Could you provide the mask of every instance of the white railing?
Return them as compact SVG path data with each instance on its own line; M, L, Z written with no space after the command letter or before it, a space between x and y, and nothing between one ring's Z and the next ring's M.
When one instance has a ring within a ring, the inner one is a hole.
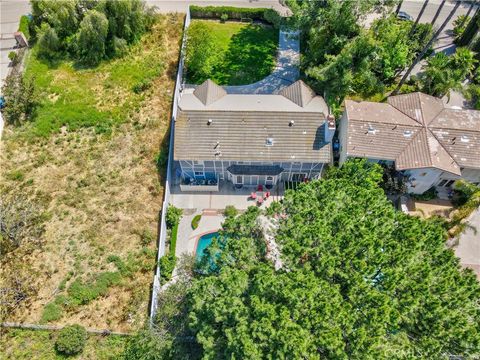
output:
M165 255L165 246L167 230L166 225L166 214L169 202L170 192L170 187L172 175L174 138L175 122L177 114L178 103L181 93L184 65L185 49L186 43L185 41L187 28L190 24L190 11L188 8L184 23L183 36L176 79L172 109L172 115L170 127L169 149L165 185L164 200L162 205L159 231L158 244L157 264L154 277L150 311L150 325L152 325L156 313L158 293L161 286L160 283L160 273L161 269L158 265L160 258Z

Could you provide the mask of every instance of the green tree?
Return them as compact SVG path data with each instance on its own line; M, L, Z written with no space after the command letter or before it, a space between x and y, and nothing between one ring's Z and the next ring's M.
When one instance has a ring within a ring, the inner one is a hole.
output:
M190 294L191 304L189 315L191 327L206 359L224 358L400 358L403 353L421 359L446 358L451 354L476 357L480 354L479 316L477 303L480 298L480 287L471 271L461 271L453 252L445 247L445 231L439 223L408 216L395 210L379 186L383 170L377 165L359 161L351 161L329 172L323 180L300 185L297 190L287 192L283 202L287 217L281 222L276 239L281 245L284 268L277 272L264 258L264 244L256 223L257 210L250 210L235 219L227 219L224 229L223 243L215 249L214 266L194 281Z
M73 34L77 31L81 18L81 10L78 6L78 0L64 0L60 1L42 0L31 0L32 14L34 23L39 29L43 24L47 24L54 28L60 39L63 39Z
M453 27L453 32L456 38L457 38L461 37L465 30L471 18L465 15L460 15L453 21L454 29Z
M427 59L427 63L420 77L421 90L433 96L438 96L449 95L451 90L461 88L461 83L470 74L474 67L475 62L474 55L471 51L465 48L458 48L455 54L451 56L448 56L441 52Z
M5 101L5 108L1 110L7 124L18 126L29 120L34 110L36 104L35 87L34 88L35 78L25 78L20 74L14 72L6 78L2 91Z
M203 79L208 77L212 70L212 67L214 63L214 57L210 56L215 52L214 45L214 40L206 24L199 22L194 22L189 27L187 31L187 43L185 60L187 71L191 73L191 79Z
M43 23L41 27L38 31L38 56L47 60L52 60L57 57L60 46L60 42L55 29L51 27L47 23Z
M75 325L65 326L59 333L57 338L55 342L55 349L60 353L66 355L74 355L82 352L86 342L88 335L84 327L76 324Z
M80 29L78 33L78 50L81 61L89 65L97 65L105 56L105 43L108 31L108 21L104 14L94 10L88 11L80 24Z

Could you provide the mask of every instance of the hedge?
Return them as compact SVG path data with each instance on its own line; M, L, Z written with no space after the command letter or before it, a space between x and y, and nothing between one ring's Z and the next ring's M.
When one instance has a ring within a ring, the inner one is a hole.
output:
M227 6L207 6L203 7L194 5L190 5L191 18L196 18L221 19L222 14L227 14L229 20L240 20L246 18L254 20L265 21L275 25L275 17L281 18L279 14L275 10L266 8L242 8Z
M28 41L30 38L30 30L29 32L30 24L30 20L28 16L24 15L22 15L20 19L20 21L18 31L22 32L27 39Z

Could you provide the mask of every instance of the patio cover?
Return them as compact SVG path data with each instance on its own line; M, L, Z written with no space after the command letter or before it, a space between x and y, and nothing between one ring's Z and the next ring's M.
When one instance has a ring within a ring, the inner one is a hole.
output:
M274 166L270 165L243 165L235 164L228 167L227 170L229 172L233 175L257 175L276 176L282 173L284 170L283 168L277 165Z

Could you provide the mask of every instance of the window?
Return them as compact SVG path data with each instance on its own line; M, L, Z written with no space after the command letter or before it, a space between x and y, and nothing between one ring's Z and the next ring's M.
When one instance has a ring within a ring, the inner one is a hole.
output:
M236 180L237 185L238 184L242 184L243 182L243 176L239 175L236 177L237 182Z
M445 186L447 187L451 187L455 182L455 180L451 180L447 182Z
M202 171L196 171L194 172L195 176L200 176L198 177L204 176L204 172Z
M446 186L445 185L447 182L447 180L441 180L438 184L439 188L440 187Z
M193 161L194 165L203 165L203 161Z
M272 181L273 179L273 177L271 176L267 176L266 179L268 181Z

